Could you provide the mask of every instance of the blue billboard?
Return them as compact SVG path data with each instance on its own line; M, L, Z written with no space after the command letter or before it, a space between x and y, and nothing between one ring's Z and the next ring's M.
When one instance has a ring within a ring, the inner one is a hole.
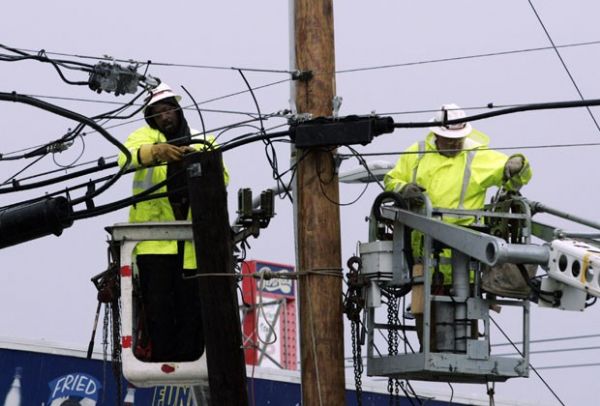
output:
M148 388L138 388L128 387L127 382L121 378L121 390L118 394L117 385L110 361L57 354L58 350L48 348L48 352L29 351L20 349L0 348L0 406L113 406L117 404L147 406L185 406L204 405L202 391L193 391L190 387L178 386L160 386ZM301 390L298 382L289 382L289 377L280 381L272 379L248 378L248 394L251 404L258 405L297 406L301 404ZM364 392L362 404L372 406L389 405L390 401L388 394ZM346 390L346 405L357 405L354 392ZM449 403L428 399L427 406L445 406ZM400 405L411 405L411 399L401 398ZM270 370L271 376L278 371Z

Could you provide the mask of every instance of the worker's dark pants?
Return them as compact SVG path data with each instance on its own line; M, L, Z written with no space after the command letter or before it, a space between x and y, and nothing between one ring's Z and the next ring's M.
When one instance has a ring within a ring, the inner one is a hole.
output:
M204 337L202 327L201 311L198 286L200 278L183 279L182 254L178 255L138 255L137 259L147 331L151 342L151 361L191 361L199 358L204 349Z

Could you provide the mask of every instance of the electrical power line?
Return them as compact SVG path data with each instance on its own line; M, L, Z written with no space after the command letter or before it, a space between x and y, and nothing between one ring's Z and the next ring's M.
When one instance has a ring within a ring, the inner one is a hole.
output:
M577 84L560 53L557 48L549 32L532 2L532 0L528 0L528 4L529 3L535 15L546 35L567 74L581 99L584 100L584 97ZM586 108L591 118L600 133L600 127L589 106L586 107Z
M599 45L600 41L591 41L587 42L574 43L556 46L529 48L514 50L468 55L454 57L426 60L409 62L383 65L367 67L345 69L336 71L337 74L349 73L373 70L387 69L429 64L463 60L489 57L522 53L526 53L550 50L557 48L566 48L582 46Z
M26 96L42 99L54 100L71 101L83 102L101 104L119 105L123 105L124 103L115 101L103 100L80 98L59 96L43 95L39 95L27 94ZM246 115L251 116L256 114L254 113L240 111L230 110L209 109L203 108L202 111L205 112L217 113L234 114ZM182 110L196 110L191 108L191 106L182 107ZM131 104L132 106L139 107L144 106L144 104Z
M596 146L600 146L600 142L598 143L585 143L563 144L550 144L536 145L522 146L500 147L494 147L478 148L477 151L494 150L515 150L538 149L568 148L572 148ZM360 156L388 156L409 155L421 153L439 153L438 149L430 151L397 151L375 152L361 152ZM355 157L355 154L339 154L340 157L345 158Z
M43 52L47 55L68 56L83 59L91 59L95 60L126 63L142 65L149 64L158 66L190 68L212 70L232 70L237 71L242 70L248 72L273 73L288 74L297 73L294 71L279 69L254 68L252 67L238 67L195 64L185 63L155 62L150 60L144 61L140 61L132 59L126 59L114 58L105 55L101 57L97 56L85 55L69 53L54 52L43 50L42 51L22 48L13 48L26 52Z
M586 363L584 364L568 364L564 365L544 366L536 368L539 370L562 369L572 368L589 367L595 367L600 366L600 363Z
M408 62L364 67L352 68L337 70L337 74L405 67L411 66L455 61L498 56L545 51L549 50L567 48L600 45L600 40L594 41L579 42L552 46L527 48L460 56ZM67 56L85 59L101 60L125 63L144 64L150 64L160 66L215 70L241 70L249 72L262 72L267 73L294 74L298 72L282 69L251 68L197 64L168 62L139 61L131 59L112 58L107 56L94 56L71 53L43 51L48 55ZM35 50L23 48L14 48L27 52L37 52L40 50Z
M600 349L600 346L590 346L586 347L576 347L562 348L546 350L542 350L530 351L529 354L539 354L550 353L567 352L580 351L595 350ZM503 353L494 355L498 356L509 356L520 355L517 353Z
M528 342L532 343L553 342L558 341L573 340L582 339L595 338L600 337L600 334L591 334L587 335L581 335L561 337L543 339L531 340ZM491 347L507 346L515 344L522 344L522 342L508 342L504 343L491 344Z
M552 394L558 401L562 406L566 406L564 403L552 388L542 377L537 370L530 362L529 366ZM502 334L509 343L518 351L521 356L523 355L519 350L517 346L508 336L495 320L494 318L490 316L490 319L496 327Z

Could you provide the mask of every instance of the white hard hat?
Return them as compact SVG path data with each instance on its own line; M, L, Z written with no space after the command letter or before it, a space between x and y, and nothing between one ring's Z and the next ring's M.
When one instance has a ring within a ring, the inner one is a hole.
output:
M463 138L472 132L472 126L466 122L465 123L451 124L447 124L446 126L430 127L430 130L436 134L448 138ZM463 118L467 117L465 113L458 105L452 103L442 105L440 111L429 121L438 122L444 122Z
M181 99L181 96L177 95L167 84L161 83L155 88L150 91L150 95L146 99L147 103L146 108L158 102L167 98L174 97L178 103Z

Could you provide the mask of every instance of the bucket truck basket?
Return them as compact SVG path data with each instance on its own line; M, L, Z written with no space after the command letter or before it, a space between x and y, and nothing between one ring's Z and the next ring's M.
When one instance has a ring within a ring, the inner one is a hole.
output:
M548 248L528 243L531 226L529 207L519 200L512 208L499 212L457 210L445 214L443 209L433 209L427 198L425 206L417 212L394 206L382 206L373 210L370 227L369 243L360 243L361 274L368 280L363 293L366 302L365 325L367 348L367 375L404 379L469 383L502 382L515 377L527 377L529 373L529 301L525 298L499 298L481 290L481 274L491 267L504 264L546 264L548 260ZM491 322L490 309L498 305L515 307L522 316L522 344L518 355L494 354L490 339ZM470 216L475 220L465 227L440 220L446 214L453 216ZM422 251L419 261L411 259L416 232L420 237ZM401 300L410 290L411 310L407 317L402 316ZM444 277L440 270L443 265L452 276L451 285L439 279ZM378 308L384 303L387 298L388 315L384 322ZM503 223L508 225L511 236L501 235L499 228ZM409 332L417 333L412 346L407 338ZM483 218L496 217L491 222ZM413 316L416 322L406 321ZM380 348L387 345L387 352Z
M113 242L120 246L120 278L121 300L121 337L123 374L128 381L138 387L147 387L167 384L174 385L182 385L197 384L201 381L208 381L208 374L205 354L193 361L155 362L142 360L136 356L135 351L139 335L137 330L138 322L137 306L133 276L137 273L135 263L132 253L139 242L149 240L193 240L191 224L189 221L173 221L175 222L145 223L120 223L107 228L112 237Z

